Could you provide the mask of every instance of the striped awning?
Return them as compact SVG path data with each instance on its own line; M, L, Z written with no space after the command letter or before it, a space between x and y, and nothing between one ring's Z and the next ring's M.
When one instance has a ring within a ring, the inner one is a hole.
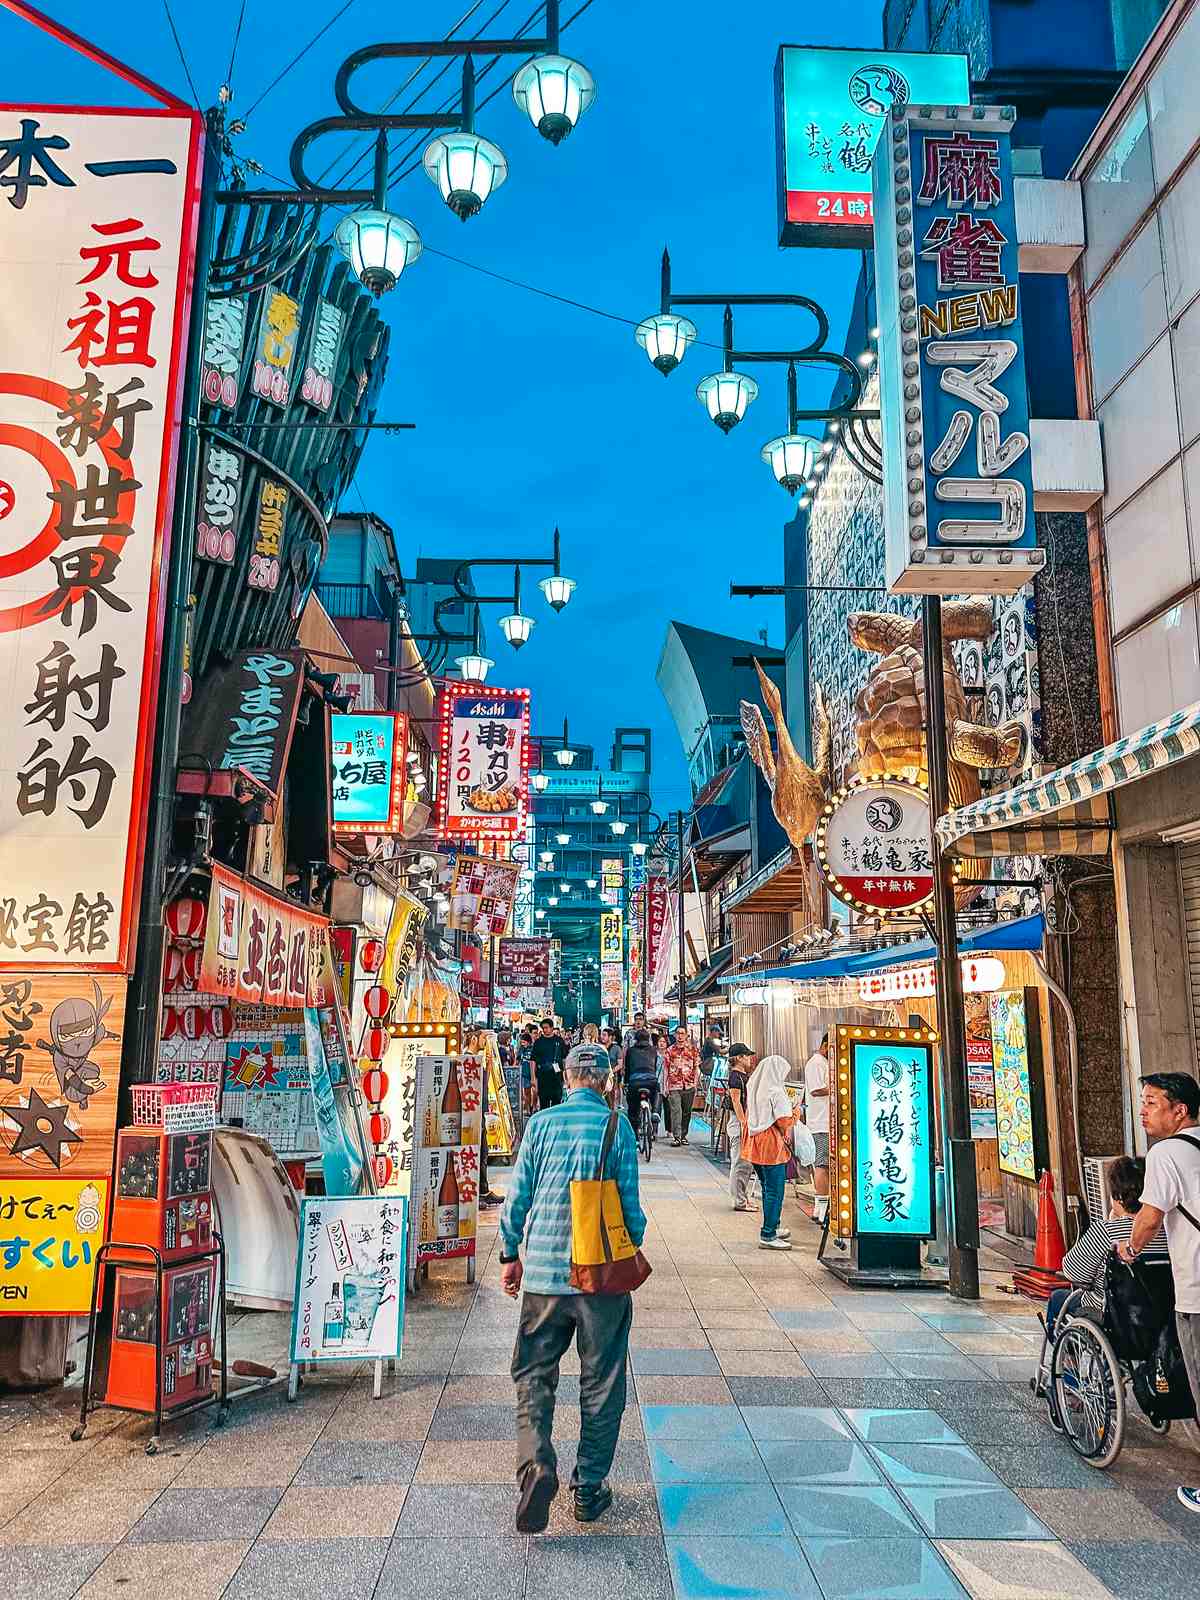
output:
M1066 766L946 814L936 825L943 849L957 856L992 857L1015 855L1106 855L1110 848L1112 821L1109 796L1112 791L1200 752L1200 703L1195 704Z

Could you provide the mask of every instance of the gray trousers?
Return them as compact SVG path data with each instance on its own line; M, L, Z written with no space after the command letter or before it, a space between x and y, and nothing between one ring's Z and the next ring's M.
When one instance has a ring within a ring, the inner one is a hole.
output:
M672 1137L681 1139L687 1136L694 1102L695 1092L693 1088L673 1090L666 1096L670 1109L670 1129Z
M560 1360L575 1339L581 1362L580 1389L581 1430L572 1487L595 1488L603 1482L611 1468L626 1400L626 1365L632 1314L631 1295L545 1295L524 1293L511 1371L517 1390L517 1476L519 1484L533 1465L557 1469L552 1430Z
M1175 1316L1181 1349L1193 1397L1197 1407L1197 1415L1200 1420L1200 1313L1187 1313L1176 1310Z
M729 1186L731 1199L734 1205L745 1205L749 1204L748 1185L754 1174L753 1164L741 1157L742 1132L740 1123L731 1111L728 1123L728 1131L730 1151L730 1171Z

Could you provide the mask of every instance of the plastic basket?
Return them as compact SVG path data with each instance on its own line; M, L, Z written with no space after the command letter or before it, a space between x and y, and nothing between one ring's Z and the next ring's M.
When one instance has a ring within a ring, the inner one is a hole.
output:
M195 1108L186 1118L189 1127L215 1126L219 1085L214 1083L171 1082L167 1083L133 1085L131 1091L134 1121L139 1126L165 1125L173 1121L172 1112L180 1113L184 1107ZM202 1108L207 1108L208 1115L206 1119Z

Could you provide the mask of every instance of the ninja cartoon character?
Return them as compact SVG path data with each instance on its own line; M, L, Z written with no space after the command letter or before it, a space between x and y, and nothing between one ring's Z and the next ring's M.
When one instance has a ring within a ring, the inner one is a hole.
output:
M50 1016L51 1041L38 1040L38 1048L49 1051L62 1097L86 1111L90 1096L105 1088L98 1066L89 1059L90 1054L101 1042L119 1037L103 1026L103 1018L111 1006L112 998L104 999L99 985L93 979L94 1003L80 998L69 998L56 1005Z

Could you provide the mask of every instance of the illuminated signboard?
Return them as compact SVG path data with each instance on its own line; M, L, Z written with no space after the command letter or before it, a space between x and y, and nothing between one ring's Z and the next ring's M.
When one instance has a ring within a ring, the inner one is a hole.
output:
M335 833L392 833L400 832L406 772L407 718L403 713L381 712L331 713L332 781L332 813Z
M870 249L873 202L871 175L873 154L889 112L910 102L968 105L970 96L967 60L961 55L782 46L778 53L775 75L780 244L795 246L844 246Z
M831 1231L840 1239L876 1235L920 1239L934 1236L934 1099L933 1054L936 1035L926 1028L836 1027L836 1091L831 1100Z
M911 911L929 902L934 885L928 793L922 788L901 780L886 778L854 783L830 797L813 838L819 866L834 895L857 908L890 912Z
M1029 1029L1023 989L994 993L989 999L999 1165L1002 1171L1033 1181L1037 1175L1030 1075Z
M619 910L602 912L600 919L600 958L602 963L606 962L621 963L623 959L623 947L622 916Z
M1037 549L1011 146L1013 108L916 105L892 117L875 159L876 247L887 582L893 593L1012 593L1030 581L1043 564L1044 552Z
M887 1002L935 996L937 989L936 970L930 962L922 965L896 967L858 976L859 999L870 1002ZM998 989L1004 983L1005 969L1001 959L993 957L963 957L960 962L963 993L968 994L982 994Z
M440 759L437 805L437 832L444 838L481 837L519 838L524 832L527 808L529 736L529 690L506 690L489 686L448 683L443 686L439 705Z

